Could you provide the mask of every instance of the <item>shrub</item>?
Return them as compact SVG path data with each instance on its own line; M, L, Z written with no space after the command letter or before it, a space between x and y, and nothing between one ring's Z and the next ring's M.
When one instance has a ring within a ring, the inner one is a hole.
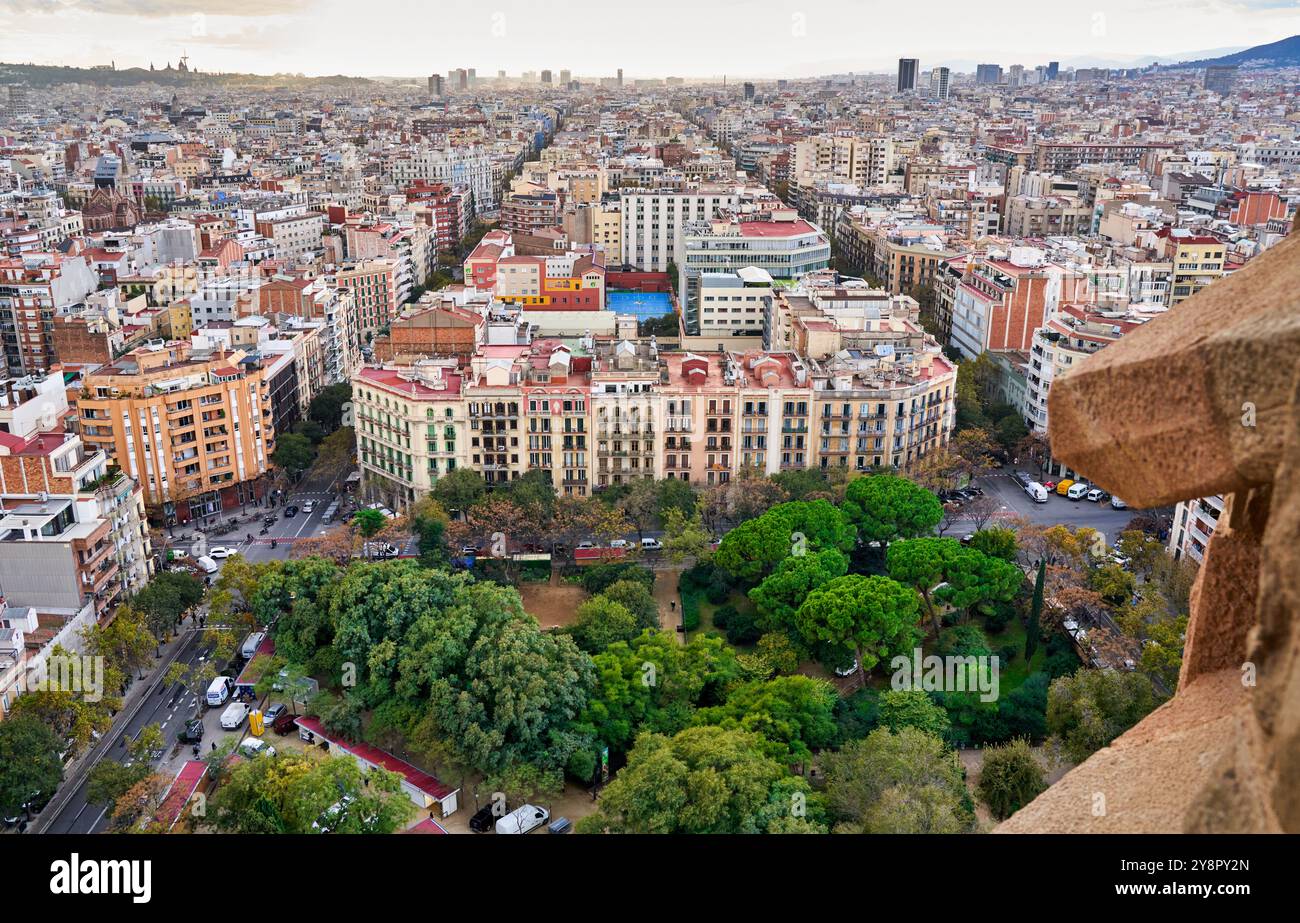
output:
M732 610L729 616L726 632L727 640L734 645L752 645L758 641L762 633L756 622L755 616L750 612L737 610L733 607L724 607Z
M738 611L735 606L727 604L721 606L714 611L712 618L713 625L717 628L722 629L726 629L730 621L738 615Z
M1027 742L1020 738L1003 745L988 748L984 751L982 766L977 784L977 792L996 819L1004 820L1046 789L1043 770Z
M589 594L595 595L601 593L616 582L630 580L642 583L648 591L653 592L655 576L653 571L639 564L627 563L611 563L591 566L583 571L580 579L583 587Z

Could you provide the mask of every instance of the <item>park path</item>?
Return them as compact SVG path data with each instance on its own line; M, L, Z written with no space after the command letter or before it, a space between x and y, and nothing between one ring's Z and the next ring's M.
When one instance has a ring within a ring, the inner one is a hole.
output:
M656 569L653 596L658 604L661 628L676 637L681 645L686 643L685 633L676 631L681 619L681 602L677 587L679 578L685 567L671 567L673 568Z

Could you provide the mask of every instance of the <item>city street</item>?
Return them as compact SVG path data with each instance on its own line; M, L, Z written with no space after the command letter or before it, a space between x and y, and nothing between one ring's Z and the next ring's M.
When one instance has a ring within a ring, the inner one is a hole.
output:
M163 758L164 762L176 745L176 731L193 715L198 703L195 694L181 691L178 685L164 687L161 672L146 690L144 699L127 707L127 714L138 705L138 710L124 723L117 723L109 733L108 745L99 758L126 762L128 741L135 739L142 729L152 724L160 724L167 746ZM94 833L103 830L107 824L108 806L88 803L86 796L87 781L84 776L60 806L47 808L38 821L35 829L51 833ZM202 662L209 652L203 644L201 631L187 628L175 661L191 667ZM94 760L87 770L99 761Z

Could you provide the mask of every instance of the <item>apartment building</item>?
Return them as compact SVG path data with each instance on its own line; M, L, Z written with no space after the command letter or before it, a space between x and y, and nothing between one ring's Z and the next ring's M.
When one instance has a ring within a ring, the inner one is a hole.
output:
M1042 326L1034 332L1029 351L1024 410L1025 421L1032 431L1048 433L1048 397L1052 383L1061 376L1068 373L1084 359L1143 325L1156 314L1139 312L1136 306L1128 310L1103 310L1104 306L1081 304L1062 304Z
M0 397L0 495L0 506L12 517L11 534L0 536L0 588L11 603L65 611L90 602L97 618L107 617L124 595L140 590L152 574L152 559L141 488L110 462L103 451L87 448L80 436L63 428L70 414L62 377L31 377L5 382ZM34 548L7 544L25 541L34 530L43 544Z
M813 459L820 468L846 468L859 472L888 468L903 471L948 442L955 423L956 364L948 361L932 342L929 348L908 351L850 348L822 361L810 359L814 426Z
M55 316L61 310L81 302L98 288L99 280L88 259L82 256L66 256L55 253L32 253L13 259L0 260L0 334L3 338L5 359L10 374L20 375L46 371L58 361L53 334Z
M592 425L592 489L600 489L640 479L662 477L658 441L663 435L663 411L659 391L663 366L655 339L644 340L618 339L593 344L590 398Z
M82 436L88 446L102 451L143 488L145 502L165 522L183 523L249 502L263 495L275 441L269 383L259 360L240 351L195 349L191 343L155 341L131 351L114 362L86 374L78 403Z
M1224 499L1222 495L1214 496L1179 502L1174 508L1173 523L1169 538L1168 549L1175 559L1190 559L1199 565L1203 561L1206 549L1224 509Z
M691 191L626 189L621 192L622 248L623 262L643 271L666 272L671 262L679 266L683 263L685 231L689 223L711 221L723 211L733 209L740 201L740 192L733 187L703 186Z
M463 380L454 363L425 360L410 366L369 366L359 369L352 379L353 399L362 495L397 510L405 507L431 490L438 478L468 463L468 416L462 388Z
M528 355L520 362L521 379L521 404L527 441L526 470L546 471L556 490L564 495L587 496L591 491L590 466L592 457L590 404L592 393L591 375L592 357L553 338L534 342ZM494 450L500 457L503 437L488 431L490 420L484 414L482 440L486 458L490 440L495 439ZM509 438L513 450L514 438L513 431L504 438Z
M605 267L598 264L592 256L573 252L559 252L546 256L503 256L497 259L492 290L496 299L502 303L524 307L531 311L601 311L605 305ZM471 259L478 255L477 249Z
M1162 249L1162 256L1172 263L1173 268L1169 286L1169 307L1177 305L1225 274L1225 262L1226 244L1212 236L1200 235L1181 229L1163 228L1154 235Z
M323 234L326 226L326 216L320 212L306 211L300 214L278 215L265 217L258 215L254 226L257 234L266 240L275 258L291 263L306 260L318 254L322 249Z
M385 259L367 260L340 268L335 275L335 283L341 292L350 292L355 313L355 329L358 336L368 339L381 330L388 327L399 312L400 305L397 287L398 267L393 261Z
M1028 350L1035 333L1044 323L1060 295L1059 280L1062 270L1049 264L1043 251L1037 248L1011 248L1009 253L993 252L983 255L973 255L967 260L961 281L955 288L951 310L951 343L966 359L974 359L986 350Z

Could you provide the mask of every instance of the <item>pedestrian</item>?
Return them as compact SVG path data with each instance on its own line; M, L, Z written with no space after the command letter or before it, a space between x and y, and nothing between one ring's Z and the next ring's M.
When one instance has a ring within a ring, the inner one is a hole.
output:
M215 752L217 748L217 744L214 740L212 743L211 741L211 752Z
M672 600L670 603L671 607L671 611L675 612L677 604L676 600Z

